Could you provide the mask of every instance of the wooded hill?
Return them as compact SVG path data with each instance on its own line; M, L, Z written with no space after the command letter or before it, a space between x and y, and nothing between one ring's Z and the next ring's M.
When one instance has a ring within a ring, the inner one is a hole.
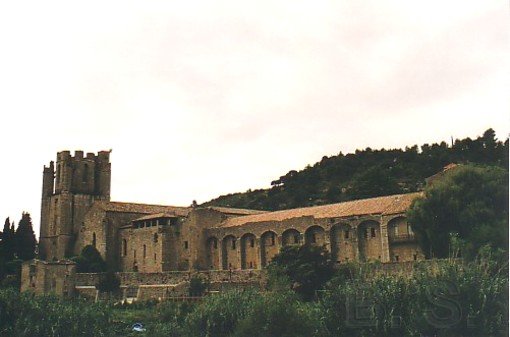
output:
M452 145L445 142L430 144L416 145L402 149L385 149L375 150L368 148L344 155L343 153L330 157L324 156L321 161L299 171L293 170L271 182L272 187L267 189L249 190L243 193L235 193L221 196L203 204L203 206L220 206L266 210L276 210L325 204L384 195L412 192L420 190L424 187L426 178L440 171L449 163L469 163L498 166L508 169L509 138L503 142L496 140L494 129L489 129L475 139L468 138L455 140Z

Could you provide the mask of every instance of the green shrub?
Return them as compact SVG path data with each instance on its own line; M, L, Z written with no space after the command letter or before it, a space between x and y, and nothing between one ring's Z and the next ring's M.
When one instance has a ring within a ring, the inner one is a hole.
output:
M316 335L319 321L317 313L313 308L313 304L303 303L297 299L295 294L289 292L285 293L278 293L270 292L254 299L250 306L248 315L238 323L234 335L236 337L310 337Z
M222 337L231 336L234 332L237 325L249 312L251 303L262 295L254 291L247 291L233 290L217 295L211 296L207 296L203 302L187 317L184 330L187 336L192 337Z
M0 335L10 337L24 337L41 336L63 337L108 336L110 332L110 311L106 306L81 301L61 300L51 296L34 297L29 294L20 294L10 290L0 290Z
M194 296L199 297L204 295L208 287L207 281L202 278L198 276L193 276L190 280L189 288L188 293L189 291L189 296Z

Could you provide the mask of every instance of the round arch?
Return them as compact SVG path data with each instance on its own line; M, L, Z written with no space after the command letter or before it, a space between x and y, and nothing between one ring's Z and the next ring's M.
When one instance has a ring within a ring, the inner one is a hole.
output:
M260 242L261 252L261 267L266 266L271 260L279 251L279 247L277 234L272 231L265 231L261 236Z
M355 232L349 224L345 223L340 223L332 226L330 233L331 251L332 256L332 260L337 263L352 261L356 259L356 247Z
M302 242L301 233L297 230L292 228L285 230L282 234L282 246L294 245L298 245L302 244Z
M232 235L228 235L223 238L222 243L222 265L223 269L227 270L232 269L239 269L240 265L237 252L238 250L237 246L238 246L236 237Z
M372 220L367 220L360 223L357 228L358 238L358 247L361 261L374 260L381 260L382 252L382 246L380 226L379 222Z
M216 237L209 237L206 242L206 258L207 268L212 270L216 270L220 269L219 253L218 240Z
M321 246L325 245L326 241L325 231L323 227L316 225L315 225L306 229L305 234L305 243L309 245L320 246Z
M256 238L254 234L250 233L245 233L241 238L241 269L256 269L258 265L257 249L256 244Z

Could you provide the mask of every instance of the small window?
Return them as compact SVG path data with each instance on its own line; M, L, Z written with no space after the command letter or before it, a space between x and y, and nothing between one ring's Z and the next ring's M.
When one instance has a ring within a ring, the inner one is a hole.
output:
M155 243L159 242L158 241L158 235L156 232L153 237L154 244Z
M232 241L232 250L235 250L236 248L236 241L234 238Z
M250 247L252 247L252 249L255 245L255 239L251 238L250 241Z
M349 239L349 230L344 230L344 239Z
M372 228L370 229L371 233L371 237L374 237L372 238L376 237L376 232L375 228Z
M214 249L217 249L217 241L215 238L213 241L213 245Z
M92 238L92 244L95 248L96 246L96 234L94 231Z
M86 183L88 181L89 169L88 164L85 163L83 167L83 171L82 182Z
M187 249L188 249L188 241L185 241L184 244L184 248Z
M316 241L316 235L314 232L311 237L311 243L316 243L317 239Z
M413 254L413 260L416 261L417 259L417 254Z
M145 260L146 256L146 251L147 253L146 245L143 245L143 257Z
M397 255L394 256L394 261L397 262L399 262L399 256Z
M125 239L123 239L123 244L122 248L123 250L123 254L121 255L126 256L127 254L127 240Z
M136 250L134 250L133 255L134 260L136 260L136 257L137 253L136 255Z
M156 263L157 260L157 256L155 252L154 254L154 260Z

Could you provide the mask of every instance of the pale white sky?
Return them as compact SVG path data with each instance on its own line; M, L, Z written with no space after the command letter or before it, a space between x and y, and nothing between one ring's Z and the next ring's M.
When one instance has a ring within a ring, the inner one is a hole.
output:
M0 3L0 143L2 159L0 171L0 222L9 215L18 222L23 210L31 212L38 232L42 169L61 149L95 151L112 148L112 200L187 205L194 199L201 203L222 194L269 186L269 182L292 169L300 169L324 156L363 148L400 147L469 136L475 137L491 126L502 139L509 135L510 89L509 1L407 1L259 1L243 4L239 1L78 2L62 1L5 1Z

